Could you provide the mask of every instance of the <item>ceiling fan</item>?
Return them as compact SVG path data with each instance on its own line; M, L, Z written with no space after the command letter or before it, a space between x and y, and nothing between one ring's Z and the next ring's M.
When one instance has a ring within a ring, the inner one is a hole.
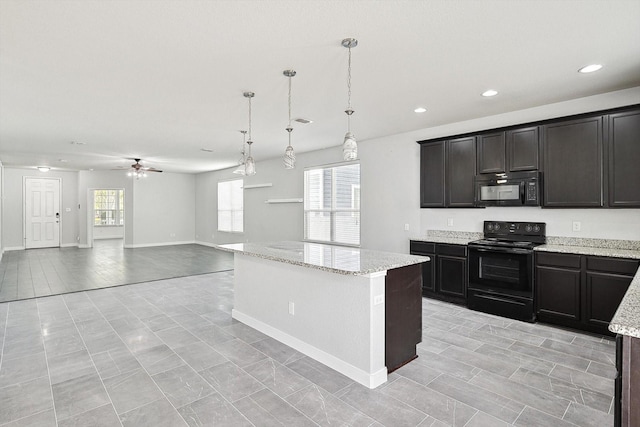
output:
M155 168L143 166L140 162L141 159L135 158L135 163L131 165L129 172L126 174L129 176L135 176L137 180L141 177L146 177L146 172L163 172L163 171Z

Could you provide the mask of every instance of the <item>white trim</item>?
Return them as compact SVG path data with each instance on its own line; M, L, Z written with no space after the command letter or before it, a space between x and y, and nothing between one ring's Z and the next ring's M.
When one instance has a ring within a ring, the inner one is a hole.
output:
M262 184L257 184L247 185L243 185L242 189L249 189L262 188L271 187L274 185L271 183L266 183Z
M214 243L202 241L197 240L193 243L200 245L209 247L216 248L218 245Z
M262 322L233 308L232 313L233 318L283 343L333 369L343 374L365 386L372 389L386 382L387 380L387 368L385 367L371 374L344 361L284 332Z
M6 247L4 248L4 252L9 251L25 250L25 246L16 246L14 247Z
M91 246L87 244L78 244L78 248L81 249L87 249L91 248Z
M125 244L124 247L127 248L142 248L147 247L166 246L181 245L188 244L192 244L196 243L195 240L191 240L193 241L183 241L161 242L156 243L138 244L129 244L131 245Z
M66 247L78 247L78 243L64 243L66 244L61 244L60 246L61 248Z

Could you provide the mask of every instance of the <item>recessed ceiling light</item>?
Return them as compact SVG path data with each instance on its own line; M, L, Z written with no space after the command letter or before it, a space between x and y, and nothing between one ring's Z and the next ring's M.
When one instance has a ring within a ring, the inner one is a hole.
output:
M588 65L579 69L578 72L583 73L589 73L594 72L600 70L603 66L600 64L592 64Z
M426 108L422 107L419 107L413 110L415 111L413 112L418 113L423 113L427 111Z
M50 169L50 167L42 166L38 166L37 169L41 172L48 172Z
M495 90L490 89L482 93L482 96L485 97L490 97L494 96L498 94L499 93Z

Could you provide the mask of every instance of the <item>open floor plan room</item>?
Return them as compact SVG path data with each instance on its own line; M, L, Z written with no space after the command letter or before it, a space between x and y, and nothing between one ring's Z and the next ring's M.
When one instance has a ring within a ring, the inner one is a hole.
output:
M307 426L320 425L377 426L605 426L614 424L612 412L615 344L610 338L584 334L539 324L530 324L472 311L463 307L423 298L423 341L418 346L418 358L389 375L387 383L371 390L231 318L233 303L233 271L227 271L0 304L0 426L137 426Z

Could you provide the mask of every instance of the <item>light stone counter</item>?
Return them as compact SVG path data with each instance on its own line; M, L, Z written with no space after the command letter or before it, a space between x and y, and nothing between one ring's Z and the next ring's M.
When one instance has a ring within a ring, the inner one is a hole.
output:
M640 338L640 269L636 274L613 318L609 325L609 330L612 332L637 338Z
M543 252L552 252L573 254L609 257L635 259L640 259L640 250L626 249L621 249L613 247L602 247L580 246L553 244L546 244L537 247L533 250Z
M425 236L415 236L410 238L410 240L435 243L466 245L470 242L484 238L483 237L483 233L479 232L466 232L458 231L436 230L428 230Z
M284 263L317 269L338 274L363 276L374 273L429 261L429 257L393 253L316 243L291 241L263 243L246 243L222 245L216 246L218 249Z

